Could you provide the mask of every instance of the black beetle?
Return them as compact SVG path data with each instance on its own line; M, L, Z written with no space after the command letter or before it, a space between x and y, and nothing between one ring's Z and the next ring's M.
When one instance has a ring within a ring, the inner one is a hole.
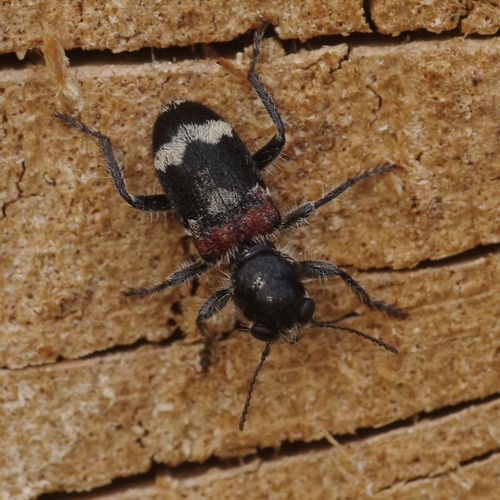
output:
M155 195L133 195L127 191L121 170L114 157L109 139L69 116L55 113L62 121L94 137L98 140L112 178L121 197L135 209L154 212L172 209L191 235L201 259L196 258L152 288L139 288L126 291L126 295L146 295L193 279L221 260L227 259L230 271L230 280L226 287L215 292L200 308L196 323L206 342L202 355L202 367L207 368L212 337L204 322L232 300L252 324L250 331L254 337L266 343L261 359L252 376L239 427L243 430L256 376L270 351L270 344L280 339L296 343L302 328L307 325L345 330L361 336L392 352L398 352L395 347L355 329L314 319L314 301L306 295L303 279L340 277L365 305L398 317L404 317L405 313L397 307L371 298L358 282L334 264L326 261L297 261L276 249L272 241L279 233L301 223L323 205L333 200L358 181L396 169L396 164L386 162L345 181L316 201L305 203L281 216L261 176L261 171L277 158L285 143L285 130L280 114L255 71L260 46L267 24L255 31L253 56L247 76L277 128L277 132L267 144L252 155L229 124L207 106L191 101L174 101L160 111L153 130L154 167L165 194Z

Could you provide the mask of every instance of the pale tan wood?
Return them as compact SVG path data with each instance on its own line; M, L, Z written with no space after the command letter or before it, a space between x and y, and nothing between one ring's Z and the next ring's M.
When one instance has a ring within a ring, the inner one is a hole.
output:
M498 358L499 338L496 314L500 260L498 254L466 262L401 273L366 275L368 287L377 291L377 282L391 282L390 290L401 298L413 315L403 323L378 317L374 312L347 323L371 332L397 344L402 354L396 357L352 337L324 332L310 332L297 346L276 346L260 376L245 433L239 432L236 425L246 392L246 380L259 355L260 345L239 333L217 344L215 360L207 375L196 374L198 347L177 342L163 347L149 346L92 358L21 370L4 370L1 377L3 408L0 425L3 430L2 482L9 484L9 477L40 492L52 489L84 489L108 482L114 477L146 471L151 460L172 465L203 461L211 456L238 457L288 441L311 441L322 439L327 431L339 436L354 432L358 428L374 428L461 402L480 399L498 391ZM492 434L483 451L495 449L490 440L498 442L498 422L486 425ZM474 410L478 419L482 410Z
M202 481L207 478L200 475L200 481L193 477L180 475L181 479L168 478L158 485L155 481L146 480L124 486L106 488L84 496L84 500L134 500L138 498L149 500L186 498L186 491L194 497L203 495L213 498L229 499L238 498L258 499L260 494L266 497L300 499L305 497L300 491L289 489L289 477L303 477L303 470L281 470L280 478L284 482L274 489L262 491L260 482L255 482L255 476L262 477L256 470L248 482L251 488L240 487L235 495L236 487L228 493L226 488L229 481L230 486L236 486L238 475L242 477L251 476L251 468L242 467L234 471L225 471L221 474L214 474L212 483ZM450 498L496 500L500 492L500 457L496 454L479 461L467 464L449 472L441 473L434 477L424 478L420 477L412 479L407 483L399 482L394 487L378 492L373 492L372 485L367 484L365 489L348 498L367 498L401 500L429 498L439 500L446 500ZM336 496L335 485L327 490L307 489L308 498L331 499L347 497ZM341 479L344 483L353 478L347 474ZM346 489L351 493L353 489L350 484ZM329 469L324 475L328 478ZM251 489L255 486L259 490Z
M473 8L473 3L459 0L442 0L438 2L428 2L421 0L410 0L403 2L396 0L374 0L370 1L372 19L379 32L386 34L397 35L404 31L412 31L420 29L425 29L434 33L439 33L455 29L460 26L461 22L468 14L469 9Z
M253 151L274 133L260 103L240 81L210 60L76 66L69 71L80 85L81 113L60 96L66 80L38 67L3 70L0 76L1 135L1 314L0 433L0 481L8 497L27 498L46 492L89 489L148 471L153 460L170 467L161 474L162 488L202 488L211 481L223 489L228 476L237 487L251 466L199 473L192 485L167 479L186 464L216 457L240 457L290 441L307 443L394 423L397 428L354 440L373 464L372 473L379 495L418 495L420 485L432 497L454 496L468 484L487 495L498 487L495 467L498 444L497 399L481 405L479 400L499 393L499 281L498 122L499 41L493 38L358 46L338 45L286 55L276 40L266 40L258 69L286 119L288 138L285 158L263 175L282 209L315 197L341 180L388 158L401 164L399 171L356 187L312 218L309 225L286 234L280 241L297 257L331 259L351 270L374 296L403 306L411 315L407 320L394 320L362 307L340 282L308 286L318 302L318 318L331 319L353 312L358 315L345 323L396 344L401 352L397 357L341 333L310 330L296 346L275 346L259 378L246 431L241 435L236 426L246 392L246 383L263 346L237 330L216 345L214 364L206 376L195 373L201 343L193 325L198 306L221 281L216 270L203 278L196 292L188 285L142 301L120 296L123 288L150 283L173 271L192 252L173 216L153 217L130 210L116 195L92 140L64 127L51 116L55 109L70 113L111 136L133 193L156 191L150 156L150 130L160 105L176 97L202 100L227 117ZM276 495L296 478L306 493L342 496L343 489L321 486L346 471L332 467L316 481L299 475L316 449L306 444L294 457L294 468L281 468ZM438 420L435 449L444 455L435 462L429 459L420 482L414 468L431 446L415 436L436 430L403 420L469 401ZM229 332L237 325L233 308L226 309L209 326L219 332ZM273 479L271 470L256 486L252 481L239 487L246 496ZM184 339L153 346L181 329ZM388 452L396 469L388 476L383 457ZM164 491L148 485L151 494L165 497ZM247 54L234 62L247 68ZM350 491L370 486L356 481ZM410 448L417 459L405 462Z
M366 269L411 267L424 260L435 260L498 241L497 173L499 148L496 133L500 115L496 102L499 73L497 40L417 43L395 48L358 48L348 53L346 46L282 56L270 47L259 68L282 111L288 127L287 160L264 174L282 209L321 195L327 187L389 158L401 164L401 169L383 178L362 184L314 216L309 225L284 235L279 241L299 256L333 259L338 264ZM180 242L183 231L173 216L155 217L130 210L115 194L94 141L56 122L52 114L59 106L49 76L41 69L4 72L5 113L2 170L5 181L3 263L5 326L0 333L2 365L17 367L53 361L58 356L72 358L141 339L157 340L169 336L178 325L191 339L197 338L193 320L200 302L222 281L216 271L204 278L196 297L188 285L145 300L126 298L119 292L129 287L152 283L174 271L193 251ZM84 102L81 119L111 136L118 157L125 167L131 192L151 192L157 188L150 158L150 130L160 105L176 97L200 99L221 112L254 150L274 133L268 118L247 87L212 62L187 62L176 65L156 63L135 66L83 67L76 72ZM354 305L318 300L329 304L330 318L349 312ZM230 330L234 324L234 312L230 309L220 317L219 330ZM377 293L385 300L394 300L389 287ZM173 305L182 299L182 314Z
M317 36L374 32L394 35L419 29L434 33L440 33L457 29L466 34L496 34L500 28L500 5L497 0L441 0L437 2L422 0L374 0L367 2L360 0L296 0L287 2L286 7L278 2L260 2L253 0L234 2L215 0L200 2L193 0L174 1L152 0L138 4L132 1L115 2L62 0L6 1L0 4L0 53L14 52L22 59L30 49L42 49L44 32L55 32L65 49L80 47L87 49L109 49L115 52L132 51L147 47L185 46L191 44L229 41L253 28L266 19L276 26L281 38L306 40Z
M132 484L103 491L92 498L123 500L131 498L158 499L197 498L201 496L228 499L251 498L301 499L307 487L307 498L377 498L391 499L424 498L468 498L495 499L500 492L500 458L498 454L488 455L488 451L499 446L499 435L491 431L498 428L499 401L494 401L445 415L419 421L367 437L355 438L344 444L324 442L314 449L298 453L291 451L262 459L251 459L240 465L234 463L230 466L192 467L183 471L160 470L154 483L150 480L136 486ZM475 456L482 457L473 462Z
M9 2L0 4L0 32L5 33L0 43L0 53L15 52L22 58L28 50L42 47L43 32L49 30L57 35L65 49L80 47L87 49L109 49L115 52L132 51L147 47L165 47L229 41L259 25L265 19L276 26L281 38L306 40L315 36L370 32L361 0L329 0L321 2L306 0L288 2L286 8L278 2L263 2L252 0L233 2L214 0L200 2L195 0L172 1L150 0L139 4L133 1L116 2L60 0L36 0L32 2Z
M497 0L485 0L483 1L474 1L473 8L466 17L461 21L461 29L465 34L474 33L485 35L496 35L500 29L500 2Z

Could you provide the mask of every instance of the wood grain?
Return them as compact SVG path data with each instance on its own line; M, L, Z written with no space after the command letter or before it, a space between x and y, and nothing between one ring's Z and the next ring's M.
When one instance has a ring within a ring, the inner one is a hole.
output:
M307 284L317 303L317 318L327 320L348 315L345 324L378 336L400 348L398 357L350 335L311 328L297 345L275 345L258 379L245 433L236 428L248 380L264 346L239 329L234 307L223 310L209 326L222 334L216 343L214 361L206 375L196 371L201 344L194 323L198 307L224 277L217 269L206 274L197 286L185 285L145 300L123 297L120 290L155 282L176 269L193 251L173 215L154 217L131 210L115 194L95 142L55 121L54 111L69 113L111 137L132 193L157 192L151 161L150 130L161 105L177 97L206 102L231 122L253 152L273 134L272 124L245 81L216 64L217 48L175 62L167 56L79 54L69 51L70 69L59 56L51 67L33 63L6 64L0 73L1 270L0 387L0 484L4 485L0 498L33 498L44 493L92 490L93 498L216 498L285 498L496 498L500 492L498 415L500 331L499 175L500 165L498 88L500 43L495 36L471 39L446 35L430 40L353 35L376 29L389 34L425 26L460 4L459 20L436 31L457 30L484 8L484 3L441 2L439 13L420 8L421 22L407 27L391 8L392 2L373 2L371 15L366 17L362 2L344 2L328 25L317 10L289 17L275 14L278 36L302 40L318 34L350 33L354 36L292 47L269 30L257 68L281 111L287 127L287 143L283 158L263 175L282 210L318 196L347 177L390 158L401 166L396 172L358 185L312 218L307 226L286 233L278 242L298 258L329 259L346 268L377 298L396 303L410 314L402 321L366 309L338 282ZM89 28L90 11L70 13L66 32L52 39L66 48L105 48L119 52L146 46L164 46L232 39L258 23L261 13L245 4L226 26L213 22L211 31L196 17L186 24L183 37L150 21L147 29L132 28L133 36L113 36L110 13L102 10L102 33ZM41 44L34 17L7 26L1 52L32 50ZM250 37L243 37L222 51L243 74L248 63ZM62 2L46 12L57 18L75 5ZM296 2L290 9L308 10ZM63 95L70 86L73 99Z

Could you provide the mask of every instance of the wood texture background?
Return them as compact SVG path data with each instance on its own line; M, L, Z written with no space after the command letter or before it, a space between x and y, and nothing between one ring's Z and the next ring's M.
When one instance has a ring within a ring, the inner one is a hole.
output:
M500 3L496 0L424 2L391 0L318 2L197 2L46 2L13 2L0 4L0 174L1 238L0 337L0 498L133 498L498 498L500 494L500 86ZM198 307L220 283L224 273L214 268L196 283L177 287L145 300L123 297L119 291L163 279L194 251L173 215L152 216L131 210L116 196L95 142L53 119L54 111L68 113L110 136L132 193L157 193L150 153L150 132L160 106L177 97L203 101L225 117L254 152L274 131L259 100L244 81L215 63L221 55L246 72L252 32L265 17L276 27L268 30L257 69L288 126L284 157L264 173L266 181L282 210L318 196L344 179L389 158L402 166L395 173L361 183L312 217L308 225L287 233L278 242L298 258L330 259L353 273L372 295L408 310L409 318L399 321L362 307L340 282L307 284L317 303L316 317L327 320L349 315L344 323L395 343L401 352L397 357L353 336L311 328L298 344L274 346L257 382L245 432L236 428L248 381L263 346L239 328L235 309L227 306L209 325L220 334L208 374L196 373L201 344L194 323ZM62 48L71 63L66 68Z

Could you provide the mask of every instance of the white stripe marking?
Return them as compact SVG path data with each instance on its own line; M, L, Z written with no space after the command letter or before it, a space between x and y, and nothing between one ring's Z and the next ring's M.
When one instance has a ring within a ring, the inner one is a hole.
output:
M211 215L224 214L229 210L237 207L242 203L242 199L239 193L225 188L218 188L206 194L207 196L207 212Z
M209 120L202 124L193 124L181 125L172 139L168 142L162 145L156 153L154 160L154 165L156 169L165 172L168 166L178 166L182 164L187 145L194 141L199 141L208 144L217 144L223 136L232 137L233 133L232 127L226 122L222 120Z

